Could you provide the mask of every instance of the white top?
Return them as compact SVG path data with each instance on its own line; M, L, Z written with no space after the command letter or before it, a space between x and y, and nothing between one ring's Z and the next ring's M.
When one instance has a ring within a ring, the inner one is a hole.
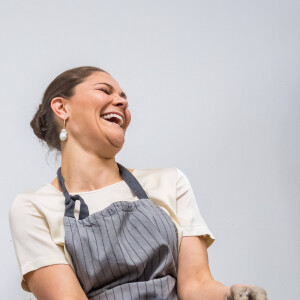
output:
M28 272L53 264L69 264L74 269L70 256L65 247L64 239L65 235L63 220L65 209L65 199L63 193L47 182L38 189L17 194L9 209L9 222L15 251L22 277L21 286L25 291L31 292L23 277ZM185 174L177 168L158 168L136 169L132 172L143 188L150 199L157 205L168 213L178 229L178 251L183 236L197 236L204 235L207 248L213 243L215 239L201 215L191 186ZM105 187L88 192L70 193L70 195L79 194L85 201L91 214L103 209L116 201L134 201L138 200L124 180ZM77 220L79 215L80 202L76 200L74 214Z

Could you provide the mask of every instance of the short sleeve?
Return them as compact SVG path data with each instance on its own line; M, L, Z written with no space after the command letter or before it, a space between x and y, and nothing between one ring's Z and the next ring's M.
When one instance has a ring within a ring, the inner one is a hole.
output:
M207 248L214 242L215 238L206 223L202 216L194 194L193 190L189 181L187 177L180 169L176 168L177 172L176 192L177 192L176 199L177 197L176 206L177 215L180 221L181 225L183 229L183 236L204 236L206 242Z
M26 291L31 292L30 288L24 280L23 275L29 272L45 266L56 264L69 264L65 256L63 246L58 245L53 242L46 218L34 205L28 198L24 192L16 196L9 209L9 224L16 256L22 277L21 287Z

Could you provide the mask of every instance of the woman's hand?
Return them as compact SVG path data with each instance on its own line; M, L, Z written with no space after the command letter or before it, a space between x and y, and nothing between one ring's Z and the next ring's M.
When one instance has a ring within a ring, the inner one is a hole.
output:
M266 291L262 288L257 286L250 285L234 284L234 285L230 287L230 289L229 293L225 296L224 300L268 300Z

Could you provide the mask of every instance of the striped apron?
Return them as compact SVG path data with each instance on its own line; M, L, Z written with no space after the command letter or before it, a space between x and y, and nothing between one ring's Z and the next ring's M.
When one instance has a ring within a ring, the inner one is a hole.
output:
M65 246L71 257L76 275L83 289L89 300L116 300L127 299L172 300L177 299L177 288L178 234L176 226L168 214L151 200L149 198L135 176L125 167L117 163L121 177L139 199L135 201L115 201L105 208L90 215L87 205L80 195L70 195L66 189L60 167L57 171L59 183L65 197L65 212L63 221L65 230ZM80 200L80 210L78 220L74 216L75 200Z

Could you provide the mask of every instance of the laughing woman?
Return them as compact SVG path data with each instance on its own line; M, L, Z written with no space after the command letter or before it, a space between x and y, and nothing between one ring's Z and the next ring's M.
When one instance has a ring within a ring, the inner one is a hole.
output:
M21 286L26 291L31 292L39 299L45 300L122 299L201 299L210 300L239 299L266 300L266 292L259 287L238 284L228 287L214 280L209 269L207 249L214 241L214 237L200 214L192 188L185 174L178 168L161 168L129 169L115 160L115 156L122 148L131 118L126 95L117 82L110 74L100 68L85 66L68 70L59 75L50 83L30 124L36 136L48 145L49 149L61 152L61 164L53 181L45 184L36 190L21 193L16 196L9 210L9 221L15 251L22 276Z

